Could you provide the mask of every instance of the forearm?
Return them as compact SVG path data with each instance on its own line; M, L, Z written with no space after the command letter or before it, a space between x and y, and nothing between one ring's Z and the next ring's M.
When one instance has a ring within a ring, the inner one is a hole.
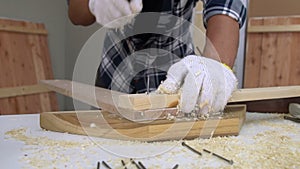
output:
M69 0L69 5L68 14L70 19L73 24L77 25L81 25L85 26L93 24L95 22L95 18L91 12L90 12L88 4L89 2L89 0Z
M215 15L210 18L209 19L207 23L207 30L206 34L207 38L206 43L204 50L203 55L207 57L212 58L226 64L231 67L233 67L237 53L239 41L239 26L238 22L230 17L225 15Z

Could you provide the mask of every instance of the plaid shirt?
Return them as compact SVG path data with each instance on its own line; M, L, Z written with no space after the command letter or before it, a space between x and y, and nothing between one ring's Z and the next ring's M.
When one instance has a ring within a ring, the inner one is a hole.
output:
M191 23L193 8L198 0L158 0L165 2L159 10L160 14L146 13L152 11L142 11L142 13L136 16L133 22L125 26L123 30L116 30L112 29L108 30L104 43L102 60L98 69L96 79L96 86L102 87L127 93L142 93L146 92L146 87L149 83L150 91L156 90L159 85L166 77L168 68L183 57L189 55L194 54L194 50L189 28ZM241 27L245 21L246 15L246 10L240 0L203 0L204 4L204 25L206 25L208 19L212 16L218 14L222 14L227 15L235 19Z

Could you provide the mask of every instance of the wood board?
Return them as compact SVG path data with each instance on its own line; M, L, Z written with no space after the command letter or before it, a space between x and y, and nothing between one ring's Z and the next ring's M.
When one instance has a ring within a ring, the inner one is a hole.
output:
M263 87L295 85L300 85L300 59L299 61L300 51L299 45L300 41L300 29L293 29L291 32L290 28L300 27L300 16L286 16L282 17L258 17L249 19L248 27L245 69L244 88ZM257 28L261 28L258 31Z
M149 109L154 109L175 107L178 103L179 97L178 95L156 94L148 94L150 95L142 94L128 94L110 90L81 83L67 80L43 80L39 83L51 90L55 91L59 93L73 98L93 106L107 111L113 113L117 113L124 112L124 116L143 116L138 114L146 112L138 112L141 110L150 110L151 114L156 113ZM138 113L135 115L131 114L133 113Z
M169 140L192 139L200 137L205 138L212 136L219 136L238 135L241 128L244 122L246 109L245 105L230 105L225 109L223 117L212 117L206 120L191 121L183 120L156 120L149 122L133 122L110 113L100 111L100 110L88 111L46 112L40 114L40 126L44 129L52 131L91 136L112 139L122 140L156 141Z
M62 94L84 102L94 106L99 107L110 112L118 113L118 108L123 108L135 111L152 109L165 108L176 107L180 96L176 94L172 95L154 94L127 94L113 91L72 81L64 80L45 80L41 81L41 85L45 85L47 87L51 90L55 91ZM228 103L232 103L248 101L261 100L283 98L300 97L300 86L285 86L283 87L254 88L242 89L236 90L233 94Z
M249 18L247 40L245 63L244 82L244 88L268 87L279 86L289 86L300 85L300 59L299 61L300 51L299 45L300 43L300 15L296 16L265 17L257 17ZM269 101L266 105L261 101L249 104L248 109L252 111L275 112L288 112L288 106L281 106L290 104L282 100L282 103ZM269 108L265 107L269 105ZM299 102L299 98L297 102Z
M0 99L3 98L7 98L19 96L29 95L33 94L42 93L50 92L52 91L43 86L37 84L37 85L22 86L18 87L0 88Z
M37 85L38 81L44 79L53 79L53 75L48 47L47 36L47 32L44 25L40 23L35 23L24 21L19 21L7 19L0 19L0 64L1 62L0 71L0 88L5 88L5 92L10 89L14 89L20 88L22 94L22 86L32 86ZM55 92L47 93L44 92L40 94L29 94L25 96L21 96L18 94L14 97L9 96L8 98L1 97L0 101L0 114L11 114L32 113L36 113L46 111L54 111L58 109Z

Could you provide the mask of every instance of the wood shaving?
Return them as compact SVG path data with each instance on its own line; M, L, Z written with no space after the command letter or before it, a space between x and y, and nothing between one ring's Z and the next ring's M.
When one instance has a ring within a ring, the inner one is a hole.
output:
M195 139L184 142L203 153L202 157L194 153L181 146L181 141L150 142L152 143L133 141L125 141L100 139L92 141L86 137L77 136L84 139L68 141L62 138L58 139L49 138L47 135L53 132L41 131L42 136L34 136L30 129L20 128L6 132L6 138L23 142L25 145L23 149L24 156L19 159L25 166L25 168L95 168L96 164L95 157L100 157L107 162L114 168L124 168L121 164L121 159L125 160L127 169L136 168L130 162L129 158L119 156L110 152L99 151L99 145L113 148L116 146L127 148L135 153L146 154L155 153L154 148L171 147L170 150L163 153L141 158L133 159L136 161L142 161L147 168L172 168L175 164L179 164L179 168L244 168L298 168L300 165L300 136L299 138L300 129L299 124L288 121L283 121L282 116L278 116L264 119L248 119L243 129L245 129L244 134L237 137L233 136L229 137L216 137L208 139ZM208 153L202 151L203 148L210 150L210 151L223 156L234 161L233 166L215 157ZM253 131L257 130L257 126L260 126L260 131ZM65 133L62 136L66 135L71 136ZM256 134L248 134L252 132Z

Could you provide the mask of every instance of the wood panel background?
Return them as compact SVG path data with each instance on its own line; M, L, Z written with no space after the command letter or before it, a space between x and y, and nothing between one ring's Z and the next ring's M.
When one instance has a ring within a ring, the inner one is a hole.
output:
M282 16L280 17L257 17L249 18L248 27L246 53L244 77L244 88L279 86L300 85L300 16ZM261 103L260 102L247 104L248 109L255 111L260 110L275 112L287 112L288 102L276 100L276 102L272 101ZM299 102L300 99L292 99L291 102ZM267 108L269 105L270 109Z
M299 85L300 83L300 26L298 31L284 31L284 28L288 30L290 26L295 25L300 25L300 16L290 16L288 17L272 17L250 18L249 20L247 42L244 87L263 87L276 86ZM279 25L284 25L283 30L279 31L271 32L272 27L281 26ZM257 32L251 32L251 29L256 26L261 26L262 33L257 30ZM270 28L270 32L267 30L263 30L264 26Z
M252 0L248 0L249 2L249 4L248 13L250 17L254 17L271 16L279 16L296 15L300 15L300 9L299 11L300 1L298 0Z
M33 85L37 84L39 80L46 79L53 79L53 76L47 39L47 32L44 25L40 23L35 23L5 19L0 19L0 88L8 88L13 87ZM5 98L0 99L0 114L10 114L33 113L37 113L45 111L52 111L58 109L56 97L55 93L42 93L40 94L36 94Z

